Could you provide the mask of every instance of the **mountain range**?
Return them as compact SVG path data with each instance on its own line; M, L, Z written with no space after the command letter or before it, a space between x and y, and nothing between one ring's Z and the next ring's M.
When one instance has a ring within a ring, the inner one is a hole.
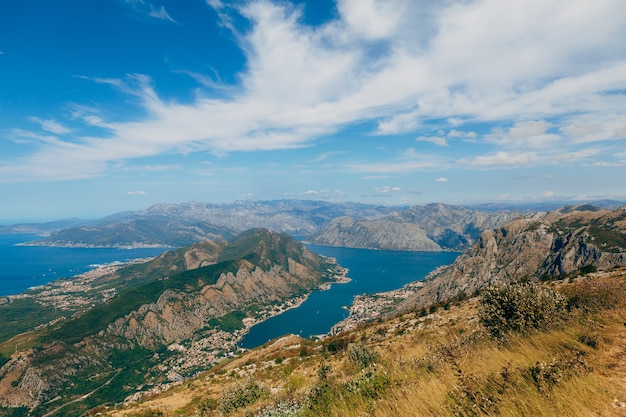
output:
M538 214L514 220L500 228L483 232L478 242L451 265L440 269L431 276L430 282L413 297L406 299L401 308L418 306L422 307L447 300L462 293L469 295L489 286L524 279L545 280L598 270L607 270L626 265L626 205L612 211L589 205L567 206L545 214Z
M565 207L546 213L537 213L519 217L500 227L484 231L473 245L464 252L450 265L441 267L431 273L424 282L414 282L400 289L384 293L357 296L350 310L350 317L335 326L335 331L354 328L360 324L384 316L392 316L404 311L425 309L435 305L447 305L454 300L463 299L478 294L483 290L495 285L526 280L545 281L577 276L600 270L604 271L626 266L626 205L611 211L586 204Z
M0 303L0 319L3 323L0 349L0 406L29 410L36 416L63 408L63 415L77 415L96 404L121 401L129 395L156 385L161 387L208 368L237 351L236 342L246 329L256 322L292 306L312 291L336 280L344 273L333 261L316 255L289 236L262 229L253 229L240 234L230 242L206 242L167 252L149 262L84 274L74 279L59 281L22 295L5 297ZM79 403L72 402L78 396L86 400Z
M389 207L356 203L334 203L319 201L297 200L277 200L275 201L240 201L228 204L218 204L194 202L178 204L157 204L145 210L118 213L93 221L50 222L39 225L29 224L0 227L0 233L41 233L45 235L44 239L31 243L38 245L95 247L148 247L152 246L173 247L187 246L202 240L222 239L227 240L246 230L253 228L264 228L281 233L288 233L294 236L311 234L336 218L342 216L353 216L359 219L371 219L383 217L397 209Z
M246 230L258 227L305 238L310 242L320 245L392 250L436 251L447 250L461 251L471 246L483 231L499 227L518 216L549 208L554 209L554 203L485 204L471 207L447 205L440 203L408 207L390 207L377 205L304 200L276 200L272 201L239 201L227 204L193 202L178 204L156 204L144 210L117 213L97 220L88 221L76 219L36 224L19 224L11 226L0 226L0 233L39 233L44 237L28 244L35 245L89 247L182 247L205 240L228 240ZM610 209L618 207L621 203L611 200L597 201L599 207Z
M471 245L483 230L498 227L520 214L514 211L500 210L482 211L459 206L436 204L408 207L389 207L350 203L334 203L298 200L279 200L268 202L247 201L228 204L190 203L178 204L159 204L142 211L117 213L99 220L83 223L77 221L41 224L41 231L46 237L30 244L39 245L93 247L182 247L204 240L229 240L242 231L257 227L308 237L308 241L320 245L393 250L439 251L444 250L462 250ZM15 225L12 230L22 232L36 230L36 225Z
M460 206L443 205L438 203L424 206L414 206L406 210L394 212L380 219L372 220L361 220L348 217L341 217L334 220L309 239L312 243L321 245L390 250L425 251L462 250L472 245L483 231L499 227L521 215L517 212L505 211L484 212Z

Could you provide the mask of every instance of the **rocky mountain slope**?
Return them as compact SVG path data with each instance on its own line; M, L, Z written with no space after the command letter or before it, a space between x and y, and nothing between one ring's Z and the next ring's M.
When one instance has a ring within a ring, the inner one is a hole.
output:
M626 206L611 211L588 205L561 208L543 215L536 215L515 220L498 229L485 231L475 245L452 264L436 272L422 290L404 303L404 307L415 305L423 306L446 300L463 293L469 295L480 289L492 284L528 278L537 279L548 279L574 273L610 269L614 267L626 265Z
M383 217L394 210L388 207L355 203L336 203L302 200L279 200L275 201L241 201L228 204L218 204L195 202L176 204L157 204L141 211L118 213L98 220L51 230L52 225L73 224L60 222L48 225L42 231L48 237L34 244L91 247L124 247L155 246L178 247L190 245L195 242L210 239L228 239L245 230L261 227L281 233L285 232L295 235L309 235L339 216L352 216L359 219L373 219ZM16 226L15 231L25 230Z
M121 400L137 391L160 387L211 366L237 350L236 343L247 327L292 305L322 284L336 281L343 271L331 261L314 254L292 238L262 229L255 229L241 234L231 243L209 242L166 253L148 263L134 265L89 279L54 283L33 293L7 299L0 308L0 314L16 313L10 309L23 307L23 300L30 297L34 305L67 311L62 316L16 336L0 345L0 407L27 407L37 416L61 407L64 415L78 415L92 404ZM78 410L73 402L76 396L85 396ZM24 314L38 314L30 310L23 310Z
M472 245L478 238L482 231L499 227L518 216L516 212L505 211L487 212L469 209L464 207L439 204L430 204L425 206L415 206L403 211L395 212L379 220L359 220L348 217L342 217L334 220L310 239L312 243L320 245L393 250L431 251L452 250L461 250Z
M339 203L305 200L285 200L263 201L248 200L226 204L218 204L194 202L179 204L158 204L151 207L141 214L148 215L159 215L189 220L205 221L219 227L228 228L239 232L253 228L260 227L293 235L308 235L315 232L332 220L341 216L350 216L361 219L372 219L379 218L392 212L394 208L377 205L354 203Z
M431 273L424 282L413 282L397 290L371 295L358 295L350 307L350 316L335 326L335 331L353 329L365 322L406 310L427 308L470 296L489 286L526 279L545 280L584 274L598 270L608 270L626 265L626 206L611 211L588 205L581 205L561 208L552 212L536 214L516 219L499 228L484 231L476 243L457 258L453 264L439 268Z

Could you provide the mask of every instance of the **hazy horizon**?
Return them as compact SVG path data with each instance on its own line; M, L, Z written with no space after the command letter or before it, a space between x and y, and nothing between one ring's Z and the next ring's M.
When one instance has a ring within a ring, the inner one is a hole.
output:
M436 201L419 204L410 205L404 204L378 204L387 207L397 207L404 208L414 206L424 206L430 204L447 204L479 209L483 206L497 205L505 207L519 207L548 206L556 208L569 205L582 204L604 201L608 201L621 204L626 204L623 200L604 199L597 200L545 200L495 201L479 201L464 203L456 203L452 204ZM105 217L124 212L137 212L148 209L153 206L152 204L148 206L131 210L122 210L114 212L96 213L90 216L72 216L28 218L0 218L0 226L9 226L23 224L34 224L59 221L69 220L74 218L86 221L98 220ZM228 205L240 202L254 202L252 201L266 202L286 200L290 199L260 200L261 199L249 199L247 200L239 200L227 202L197 201L175 202L171 203L167 202L154 203L157 204L174 204L203 203L221 205ZM306 199L291 199L295 200L330 203L360 203L353 201L348 201L340 202Z

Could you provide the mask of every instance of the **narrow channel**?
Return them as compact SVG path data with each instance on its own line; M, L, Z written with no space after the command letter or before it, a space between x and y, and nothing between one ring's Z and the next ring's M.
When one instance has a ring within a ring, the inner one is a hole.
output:
M311 251L335 258L340 265L349 269L347 276L353 280L346 284L334 284L329 290L313 292L304 303L298 307L284 312L252 327L247 335L242 340L239 345L249 349L262 345L268 341L285 334L296 334L306 338L330 332L333 325L347 317L348 313L345 307L350 305L355 295L376 293L397 289L410 282L423 279L437 267L452 263L460 253L454 252L418 252L373 250L306 245Z

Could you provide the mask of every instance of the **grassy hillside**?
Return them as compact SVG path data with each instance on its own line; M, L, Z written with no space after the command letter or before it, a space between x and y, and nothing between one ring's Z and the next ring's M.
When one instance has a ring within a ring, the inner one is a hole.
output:
M592 274L573 280L555 281L537 286L524 285L464 301L426 315L422 312L410 312L317 342L289 336L267 344L219 366L211 371L168 392L123 409L98 409L116 416L172 416L176 415L235 416L565 416L626 416L626 269ZM499 306L501 321L495 320L493 305Z

